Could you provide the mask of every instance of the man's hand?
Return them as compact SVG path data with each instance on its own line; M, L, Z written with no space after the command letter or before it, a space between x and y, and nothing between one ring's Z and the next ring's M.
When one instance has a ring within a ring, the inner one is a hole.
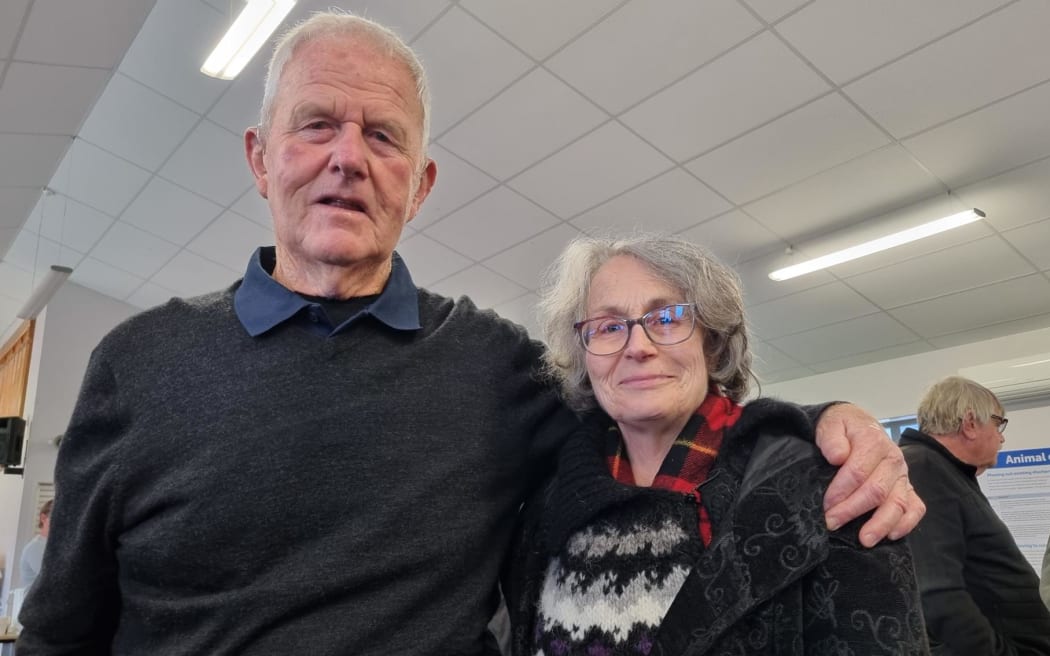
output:
M890 440L877 420L861 408L850 404L837 404L829 407L820 415L816 429L816 443L830 464L841 466L825 494L824 505L828 527L833 530L874 508L878 509L861 529L860 542L870 548L884 538L899 539L913 530L925 513L925 505L915 492L908 478L907 467L900 449Z

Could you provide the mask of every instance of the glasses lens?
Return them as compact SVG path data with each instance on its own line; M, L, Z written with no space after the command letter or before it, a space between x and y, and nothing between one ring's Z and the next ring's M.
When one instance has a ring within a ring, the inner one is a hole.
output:
M582 341L586 349L592 353L598 355L612 354L622 349L627 340L628 334L628 326L624 320L615 318L601 318L584 322L579 329Z
M654 343L665 345L672 345L683 341L689 337L693 330L693 309L691 305L683 304L676 304L656 309L643 316L642 320L647 334Z

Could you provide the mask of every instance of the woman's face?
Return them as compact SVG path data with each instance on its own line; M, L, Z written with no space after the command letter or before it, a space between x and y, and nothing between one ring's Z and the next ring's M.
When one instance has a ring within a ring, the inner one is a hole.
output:
M586 364L589 378L599 404L620 426L647 430L682 425L700 405L708 391L708 375L703 350L703 331L700 325L685 342L667 346L654 345L639 325L631 326L627 346L617 354L602 356L586 353ZM687 302L683 294L660 279L645 264L633 257L621 255L610 259L593 276L587 302L587 317L610 316L631 319L637 318L651 310L671 304Z

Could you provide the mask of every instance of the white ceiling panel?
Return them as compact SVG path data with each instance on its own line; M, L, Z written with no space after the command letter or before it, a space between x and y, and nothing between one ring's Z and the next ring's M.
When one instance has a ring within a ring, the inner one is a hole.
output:
M341 2L341 6L355 13L379 22L398 33L404 39L410 41L417 37L423 29L452 3L442 0L352 0L348 2ZM331 0L308 0L304 5L313 11L325 10L331 5Z
M688 0L631 0L547 61L547 67L610 112L616 114L688 73L699 65L714 58L759 30L760 24L734 0L710 0L703 2Z
M957 190L956 195L963 200L965 205L981 208L988 213L987 222L1000 231L1050 218L1050 156L1042 160L995 177L977 182Z
M927 0L920 2L909 0L883 0L876 2L861 0L817 0L778 24L776 29L807 58L838 83L844 83L916 48L939 38L1007 2L1003 0ZM838 29L826 29L829 24L837 25Z
M179 251L178 246L137 228L118 221L103 236L91 252L91 257L109 265L117 267L143 279L149 278Z
M514 0L461 0L460 6L501 34L536 60L544 59L620 5L625 0L575 0L571 3L560 0L532 0L525 2Z
M827 285L802 291L796 294L752 306L748 311L753 328L760 338L771 342L777 338L873 313L879 309L840 282L834 282Z
M865 273L846 279L847 284L883 308L893 308L980 286L992 282L1011 279L1032 273L1036 270L999 236L992 236L930 254L889 267Z
M481 265L476 265L448 277L429 287L433 291L454 298L463 295L469 296L479 308L494 308L499 305L521 296L528 290Z
M93 103L102 91L110 74L109 70L15 62L10 65L0 87L0 130L7 126L19 132L37 132L47 134L76 134Z
M814 363L808 366L817 373L824 373L894 359L925 352L930 350L929 342L923 341L915 341L909 343L878 349L854 355Z
M861 79L845 88L846 93L896 137L902 138L1045 80L1050 76L1046 62L1050 60L1050 41L1044 38L1047 25L1050 25L1050 4L1044 0L1021 0L988 17Z
M641 183L670 168L674 164L617 122L611 121L510 181L509 185L559 216L567 219L608 199L618 192Z
M187 246L188 250L235 271L245 269L250 257L259 246L270 245L274 241L273 232L255 223L232 212L226 212L213 222Z
M153 177L140 194L120 217L122 222L135 226L177 245L185 245L207 225L222 213L222 207L202 197L158 177Z
M126 271L89 257L84 259L75 269L70 279L76 283L118 299L124 299L143 283L142 279Z
M231 207L233 211L251 220L264 227L272 229L272 219L268 203L258 192L256 187L252 184Z
M676 168L576 217L572 222L575 226L589 233L613 231L631 231L643 228L667 232L677 232L730 209L730 204L681 168Z
M1050 280L1039 273L986 286L895 309L890 312L904 324L924 337L930 338L1022 318L1050 313Z
M561 224L487 260L485 265L528 289L535 290L540 287L543 272L570 241L581 233L570 225Z
M179 145L200 119L199 115L175 103L138 82L118 73L112 79L99 99L96 108L81 130L80 137L95 145L151 171L155 171L170 155L173 149Z
M229 86L212 108L207 115L209 119L233 133L239 135L243 134L247 128L257 125L260 121L260 111L268 59L265 52L261 52L255 57Z
M39 234L51 240L69 247L81 253L88 253L99 239L114 222L113 218L87 206L61 195L56 194L45 197L40 215Z
M251 174L244 153L242 140L237 136L209 121L203 119L166 162L159 174L171 181L195 191L206 198L226 207L240 197L252 182Z
M768 278L768 274L772 271L785 266L792 261L792 257L786 254L783 249L777 249L756 257L735 267L743 285L745 305L749 307L776 299L789 296L814 287L827 286L836 279L826 271L819 271L785 281L775 282Z
M22 230L5 259L6 260L34 274L34 284L45 276L54 264L76 268L84 257L83 253L73 250L71 247Z
M745 203L880 147L889 142L888 137L837 93L832 93L739 138L687 164L689 170L735 203Z
M520 325L525 327L532 336L539 336L540 334L535 310L539 299L536 294L529 293L497 306L495 310L501 316Z
M903 145L939 178L954 187L1000 172L1045 156L1050 149L1050 82L1046 82L1032 89L904 141Z
M802 6L813 0L742 0L761 16L763 20L772 23L780 19L784 16Z
M182 0L159 0L120 65L119 71L200 114L205 114L230 83L202 75L199 70L205 59L220 39L228 26L228 21L204 3Z
M22 303L28 298L32 291L34 281L32 272L15 266L6 262L0 261L0 276L4 281L4 285L0 287L0 296Z
M27 186L41 188L46 185L55 169L55 163L69 147L71 138L66 136L48 136L28 134L16 134L0 133L0 153L19 153L17 158L0 157L0 180L5 187Z
M1002 235L1007 241L1040 270L1050 270L1050 219L1005 232Z
M105 68L110 69L119 62L128 43L143 24L153 5L153 0L78 0L74 3L63 0L34 0L20 40L15 52L15 59L34 62Z
M682 232L681 235L710 249L724 262L734 266L761 254L787 246L779 238L759 223L739 210L733 210Z
M414 44L426 64L433 98L432 135L437 136L506 87L534 65L531 61L494 32L460 9L454 7L426 30Z
M436 162L438 173L437 181L416 217L410 224L412 228L421 229L470 202L494 187L498 183L492 177L437 145L432 145L429 149L429 157Z
M829 325L825 325L805 332L770 340L772 346L790 353L803 364L808 365L824 361L856 355L860 353L917 341L918 336L884 313L878 312L873 314Z
M404 259L407 264L415 284L426 287L445 278L454 273L467 267L472 263L467 258L432 239L422 234L416 234L402 240L397 247L397 251Z
M929 339L928 341L937 348L946 348L983 340L988 340L1044 328L1050 325L1050 314L1044 314L1030 317L1002 322L976 329L958 332Z
M143 309L147 309L164 303L177 295L176 293L151 282L147 281L135 290L131 295L126 298L126 302L136 307Z
M536 68L442 137L439 144L503 181L587 132L609 118L607 114L545 70Z
M193 296L224 289L243 276L244 266L238 270L229 269L188 251L184 249L180 251L157 272L149 282L170 290L180 297Z
M0 4L0 59L5 59L11 54L14 47L16 37L20 31L30 0L8 0Z
M940 184L924 170L899 146L890 146L878 150L808 179L748 205L744 208L749 214L786 239L795 240L820 232L849 225L860 219L876 217L892 208L885 205L886 199L891 197L900 202L898 206L932 196L942 191Z
M4 257L4 262L28 272L32 272L36 270L38 247L41 238L35 233L25 230L21 230L13 241Z
M69 149L52 178L51 188L114 217L119 216L150 178L149 172L131 163L78 138Z
M559 222L558 218L510 189L500 186L424 230L425 234L467 256L480 261L552 226Z
M767 343L757 339L751 339L750 344L751 350L754 357L754 365L756 369L762 372L772 372L780 370L795 368L801 365L799 362Z
M25 218L33 208L40 196L40 189L36 187L0 187L0 228L15 229L20 228Z
M816 370L806 367L798 367L784 370L760 374L759 379L762 384L771 384L780 382L815 375Z

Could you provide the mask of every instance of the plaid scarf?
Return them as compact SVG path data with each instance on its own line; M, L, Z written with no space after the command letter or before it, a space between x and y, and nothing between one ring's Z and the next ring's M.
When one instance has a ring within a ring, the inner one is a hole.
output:
M683 428L660 467L651 487L675 491L695 498L699 517L698 525L700 536L706 546L710 544L712 536L710 517L701 502L700 485L706 480L721 446L725 429L733 425L741 415L742 407L725 397L710 391L708 395ZM635 485L634 477L620 431L614 424L606 438L606 449L607 463L613 478L624 485Z

